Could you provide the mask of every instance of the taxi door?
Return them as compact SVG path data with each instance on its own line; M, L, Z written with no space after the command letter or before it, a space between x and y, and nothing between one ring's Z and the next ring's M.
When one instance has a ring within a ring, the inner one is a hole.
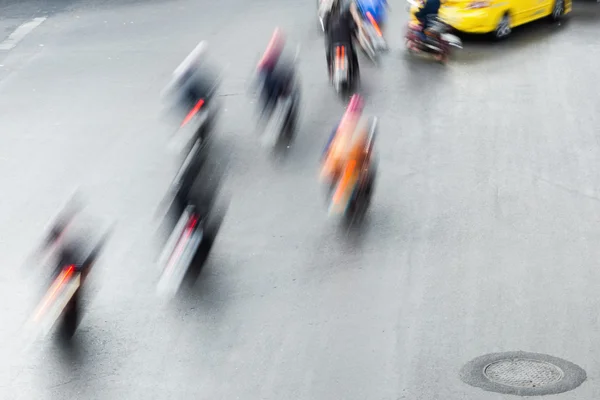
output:
M521 25L526 23L534 19L535 11L537 8L540 0L510 0L510 9L513 14L513 27Z
M533 19L538 19L543 18L551 14L553 6L554 6L554 0L536 0L534 5L535 7L533 15Z

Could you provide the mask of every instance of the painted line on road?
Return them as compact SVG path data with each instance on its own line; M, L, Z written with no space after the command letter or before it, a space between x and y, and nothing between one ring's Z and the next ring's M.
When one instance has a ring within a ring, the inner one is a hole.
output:
M0 50L10 50L14 48L23 38L31 32L42 23L46 20L46 17L39 17L27 22L22 24L13 31L10 36L0 44Z

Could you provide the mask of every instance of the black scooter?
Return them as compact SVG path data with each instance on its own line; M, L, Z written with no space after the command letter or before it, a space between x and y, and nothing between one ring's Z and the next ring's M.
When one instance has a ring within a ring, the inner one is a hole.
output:
M87 251L78 252L78 256L59 265L45 294L34 312L31 322L41 329L43 336L47 335L58 322L60 326L60 332L64 339L70 339L75 333L81 319L82 310L80 298L85 280L103 248L109 236L110 230L101 238L95 246Z
M205 161L200 154L202 151L200 143L196 143L188 155L171 186L166 221L170 233L159 259L162 272L158 285L158 293L163 296L170 297L176 294L186 277L191 277L201 270L210 252L223 220L223 215L214 207L218 188L208 185L205 189L206 196L200 201L191 192L194 188L194 183L200 174Z

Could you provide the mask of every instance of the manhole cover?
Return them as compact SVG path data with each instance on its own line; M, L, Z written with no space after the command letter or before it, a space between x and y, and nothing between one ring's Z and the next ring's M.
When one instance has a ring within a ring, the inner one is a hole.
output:
M549 363L531 360L514 359L516 360L501 360L488 365L483 372L486 377L491 381L501 384L517 387L540 387L560 381L564 375L563 371L555 365Z
M468 384L485 390L499 393L526 396L546 395L566 392L575 388L585 381L586 377L585 371L579 367L565 360L542 354L519 352L508 352L491 354L477 358L464 366L461 372L461 379Z

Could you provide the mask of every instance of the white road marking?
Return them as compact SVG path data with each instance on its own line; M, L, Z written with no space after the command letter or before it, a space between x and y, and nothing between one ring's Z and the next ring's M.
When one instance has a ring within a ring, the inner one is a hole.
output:
M18 27L15 30L7 39L0 44L0 50L11 50L27 35L42 23L46 20L46 17L42 17L38 18L35 18L32 20L22 24Z

